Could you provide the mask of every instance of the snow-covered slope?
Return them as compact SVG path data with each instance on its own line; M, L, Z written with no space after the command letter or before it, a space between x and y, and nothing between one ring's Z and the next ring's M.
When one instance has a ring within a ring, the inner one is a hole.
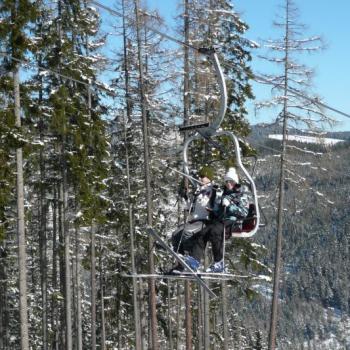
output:
M321 144L325 145L330 146L334 145L340 142L344 142L344 140L331 138L319 137L312 136L298 135L287 135L287 140L291 141L295 141L305 143ZM282 140L282 135L280 134L269 134L268 137L269 139Z

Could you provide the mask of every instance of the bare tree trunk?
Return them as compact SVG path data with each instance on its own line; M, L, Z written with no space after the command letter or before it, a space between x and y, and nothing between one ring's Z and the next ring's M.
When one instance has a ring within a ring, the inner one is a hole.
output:
M25 224L24 209L24 195L23 172L23 157L22 148L16 148L16 155L17 185L17 223L18 245L19 280L19 304L20 320L21 342L21 350L29 350L28 323L27 291L27 287L26 250ZM13 78L14 84L14 94L16 127L21 129L20 104L19 68L17 63L14 68Z
M203 298L204 324L204 349L210 349L210 323L209 304L209 296L207 291L203 289L202 290L203 294ZM208 264L207 249L206 248L205 255L205 268Z
M80 251L79 246L80 248L79 239L79 234L78 227L76 227L75 230L75 248L76 264L75 268L76 282L76 311L77 309L76 316L76 327L77 331L76 338L77 350L81 350L83 349L82 342L82 311L81 298L80 275Z
M103 248L101 243L100 249L101 247L101 252L99 261L100 269L100 285L101 305L101 340L100 349L102 350L106 350L106 346L105 345L106 341L105 320L104 299L104 279L103 258Z
M90 257L91 265L91 277L90 281L91 285L91 348L92 350L96 350L96 266L95 243L95 225L96 224L92 223L91 228L91 243L90 247L91 253Z
M138 286L139 290L139 304L140 316L141 336L141 348L144 349L146 348L146 342L145 335L147 332L147 327L146 314L147 314L146 310L146 306L144 301L145 299L145 289L144 285L145 285L141 279Z
M184 46L184 92L183 99L184 107L183 111L184 115L184 125L187 125L189 121L190 100L189 91L189 50L188 46ZM184 39L186 44L189 44L189 5L188 0L184 0ZM185 141L188 136L186 131L185 134Z
M58 221L59 229L59 245L58 249L59 259L59 285L60 291L63 296L65 301L65 274L64 237L63 204L63 199L62 180L59 184L59 201L58 199L59 205ZM65 320L64 301L60 301L57 299L59 311L57 312L59 318L58 327L57 342L56 346L60 349L65 347L66 342L65 329Z
M40 228L39 233L40 249L40 260L41 282L42 308L42 334L43 350L48 350L48 341L47 337L48 325L48 319L47 312L48 308L47 299L47 252L46 221L47 207L45 203L45 190L44 186L45 176L45 163L43 151L44 150L40 149L39 159L40 169L40 205L39 203L40 211ZM42 115L40 115L39 128L40 135L40 139L43 143L43 123L44 123ZM40 107L42 103L42 92L43 88L42 83L42 77L40 77L39 104ZM39 64L41 64L41 54L39 57Z
M288 63L289 21L289 0L286 1L285 48L285 61L284 92L283 123L283 133L282 148L280 166L279 198L278 203L277 232L275 256L275 263L273 287L273 297L272 301L270 325L269 340L269 350L275 350L276 344L276 333L278 314L278 308L279 286L281 263L282 242L283 228L283 216L285 176L285 163L286 153L288 108L287 102L288 82Z
M61 171L60 197L62 202L60 216L60 231L61 235L60 240L61 248L63 248L63 259L61 253L60 264L60 272L61 282L64 287L64 304L65 314L64 321L61 317L61 322L66 324L64 328L62 323L61 325L61 331L65 330L65 350L72 350L72 329L71 306L71 281L70 258L70 239L69 226L67 221L68 207L68 194L67 171L66 157L65 153L66 141L66 121L64 121L60 151ZM59 39L58 44L59 50L61 53L62 33L61 21L62 19L62 1L59 0L57 4L58 8L58 18L60 19L58 23L58 35ZM59 69L61 69L61 62L59 62ZM62 78L61 83L62 85Z
M171 310L172 308L171 297L171 293L170 282L168 279L167 284L167 286L168 310L167 316L168 320L168 329L169 335L168 337L169 341L168 340L169 347L168 345L169 350L173 350L173 336L172 332L173 332L172 314Z
M7 305L8 305L7 300L7 281L8 275L7 277L6 245L3 243L2 249L0 249L0 280L2 281L0 284L0 349L7 349L8 339L8 329L9 321Z
M126 169L127 173L128 201L129 226L130 242L131 264L133 274L137 274L135 263L135 258L134 253L135 249L134 238L133 215L131 196L130 170L129 163L129 156L127 136L127 130L126 123L131 120L131 110L129 96L129 78L128 57L126 36L125 17L123 17L123 36L124 58L125 85L126 109L127 122L124 119L124 137L125 147ZM133 285L133 303L134 317L135 339L136 350L141 350L141 340L142 336L141 333L140 314L138 304L138 286L137 279L134 277L132 281ZM125 14L125 1L123 0L122 3L123 10L123 14Z
M143 77L142 50L142 46L140 32L140 21L138 0L135 0L135 11L136 21L137 41L138 53L139 75L141 107L143 132L144 156L145 186L146 191L147 213L147 224L152 227L152 199L150 181L150 176L149 141L148 132L147 111L145 106L146 102L145 95L145 87ZM151 341L148 343L152 344L151 350L159 350L157 324L156 299L155 280L151 277L149 280L149 306L151 329ZM154 275L154 260L153 251L154 239L150 235L148 244L149 258L149 273Z
M76 258L71 260L71 282L72 294L71 298L72 308L72 315L74 315L72 321L72 348L75 350L77 347L77 316L76 318L77 312L77 283L76 267L77 269ZM75 229L76 231L76 226L74 224L74 238L76 234ZM75 247L75 240L74 242L74 249ZM73 256L75 256L74 254L73 252ZM73 243L72 240L71 243Z
M64 283L65 289L65 310L66 350L72 350L72 329L71 306L71 281L70 258L70 236L68 224L66 217L67 217L68 207L68 198L66 166L65 161L63 161L63 166L62 170L63 182L61 186L61 195L63 199L62 224L62 232L64 240L64 257L65 279ZM63 159L64 157L64 143L63 141L62 149Z
M47 331L48 327L47 320L47 250L46 227L46 205L44 204L44 200L45 192L41 183L40 198L40 259L41 281L42 309L42 332L43 350L48 350L47 335ZM40 153L40 165L41 181L44 182L44 168L42 150Z
M129 165L129 158L127 142L127 136L125 122L124 124L126 155L125 154L126 159L127 181L129 204L128 202L129 223L130 245L131 266L133 275L138 274L135 266L135 255L134 235L133 218L133 214L131 196L130 172ZM138 283L136 278L132 278L133 288L133 302L135 334L135 340L136 350L141 350L141 333L140 318L138 304Z
M2 255L2 249L0 249L0 279L2 282L0 285L0 349L5 349L5 327L4 318L6 305L4 301L5 297L6 289L6 282L5 263L4 258Z
M186 340L186 350L192 350L192 342L193 334L192 329L191 290L191 286L189 281L185 281L185 318ZM189 120L189 61L189 50L187 46L184 46L184 90L183 101L184 125L187 125ZM188 0L184 0L184 33L185 41L188 45L189 41L189 21ZM185 132L184 141L186 141L189 133ZM188 187L188 180L189 179L185 178L185 186ZM187 221L186 212L184 216L185 223Z
M223 345L224 345L223 349L226 350L230 349L228 347L229 336L228 332L227 315L228 310L227 301L227 286L225 281L222 281L221 285L222 295L221 306L222 304L222 316L223 332L223 336L224 340Z
M203 312L202 293L202 287L199 287L198 290L198 295L197 299L198 305L197 324L197 344L196 349L198 350L203 349Z
M70 257L70 237L69 226L67 220L68 209L67 166L65 156L65 142L66 144L65 135L65 124L64 126L63 137L61 147L61 167L62 181L60 190L61 192L62 205L61 222L61 227L63 239L64 249L64 286L65 294L64 292L65 310L65 332L66 350L72 350L72 328L71 305L71 280Z
M125 84L125 90L126 108L126 112L129 123L131 120L131 103L129 91L129 67L128 60L129 62L128 51L128 47L129 45L127 41L126 31L125 16L125 0L122 0L123 26L123 40L124 62Z
M57 243L57 216L58 208L57 210L58 197L56 187L58 185L54 184L53 213L53 232L52 255L52 288L54 292L52 296L51 305L51 318L53 338L52 341L52 350L58 350L58 333L59 335L58 326L58 308L56 299L57 285L57 259L58 253L57 255L58 250Z
M179 283L177 283L177 296L178 294L177 303L177 312L176 327L177 331L176 338L176 349L179 350L181 349L181 340L180 342L181 336L181 295L181 288Z
M47 313L48 309L47 298L47 255L46 220L47 208L45 203L45 190L44 186L45 176L45 165L43 149L41 148L39 153L40 175L40 201L39 205L40 221L39 237L40 265L41 284L42 306L42 334L43 350L48 350L48 344L47 333L48 329L48 318ZM39 74L39 83L40 85L38 103L40 108L43 98L43 85L42 76ZM44 122L42 114L40 112L39 129L39 134L41 142L43 142L43 138ZM42 54L40 52L39 54L38 60L40 67L42 63ZM40 21L39 26L39 31L42 35L42 24Z
M185 311L185 319L186 339L186 350L191 350L192 348L192 341L193 337L192 328L192 323L191 302L191 285L189 281L185 281L185 306L186 304Z

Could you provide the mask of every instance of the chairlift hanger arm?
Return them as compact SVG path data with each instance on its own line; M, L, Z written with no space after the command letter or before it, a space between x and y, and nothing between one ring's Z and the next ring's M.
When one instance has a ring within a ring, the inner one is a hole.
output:
M226 113L227 107L227 91L225 79L221 65L219 61L218 56L214 48L208 49L203 48L198 50L199 52L207 55L213 63L218 80L220 92L220 109L216 119L211 123L207 129L202 131L210 135L218 130L223 120Z
M207 56L213 64L215 69L216 75L218 79L220 94L220 108L216 119L207 125L206 123L203 123L196 125L183 126L179 128L181 132L182 131L192 129L202 128L202 133L209 136L215 133L219 129L222 122L224 118L227 108L227 91L224 74L216 52L214 48L202 48L198 49L199 54L200 53Z

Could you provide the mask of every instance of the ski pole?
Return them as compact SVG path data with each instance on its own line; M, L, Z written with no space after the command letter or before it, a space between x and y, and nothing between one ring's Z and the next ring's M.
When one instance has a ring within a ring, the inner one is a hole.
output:
M185 173L180 171L165 164L164 164L159 160L157 160L160 164L167 168L180 174L200 184L200 185L204 185L204 183L197 179Z

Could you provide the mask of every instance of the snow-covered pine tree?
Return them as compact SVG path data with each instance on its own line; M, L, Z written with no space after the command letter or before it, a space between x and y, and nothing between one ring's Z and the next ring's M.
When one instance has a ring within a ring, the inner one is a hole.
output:
M47 271L52 277L48 297L51 302L49 342L59 347L63 339L59 334L67 321L63 321L62 295L66 293L58 285L64 286L64 267L70 264L70 258L66 253L66 264L63 260L62 249L58 248L57 239L58 232L60 237L59 245L62 246L64 237L62 229L69 227L61 220L63 212L69 220L76 220L75 227L89 225L93 220L102 224L106 200L100 194L104 188L103 181L107 173L106 158L107 140L101 115L106 110L100 101L100 94L96 88L97 66L105 61L97 51L104 41L99 32L99 20L98 13L84 2L57 2L56 4L41 2L41 15L34 32L37 55L35 59L40 68L31 81L31 98L33 102L29 107L33 128L41 142L40 151L32 150L30 157L31 164L38 170L36 174L33 168L31 179L34 187L43 189L45 194L33 200L33 216L39 203L39 208L46 208L47 233L43 224L33 227L33 232L39 232L42 242L47 236L47 244L41 244L38 250L42 262L48 259ZM66 183L64 196L58 197L58 188L64 178ZM89 241L79 233L79 238L84 245ZM66 198L64 211L61 206L62 198ZM54 71L74 79L63 78ZM38 243L33 235L33 248ZM80 283L74 283L75 288L80 288ZM58 273L62 283L57 283ZM78 343L82 343L80 337L76 338ZM71 247L68 240L65 248ZM45 270L41 269L41 275L45 275ZM73 332L80 333L75 326ZM48 248L47 255L42 253ZM74 317L73 321L81 324ZM47 343L44 336L43 343ZM91 109L88 101L91 100ZM60 263L56 265L59 257Z
M27 251L25 232L26 223L25 218L24 176L23 147L26 142L21 120L22 104L25 99L23 92L20 86L20 61L26 58L32 43L28 35L30 29L37 15L36 5L29 1L0 2L1 23L0 32L2 56L1 63L2 72L1 79L2 94L6 107L2 116L5 128L4 141L10 157L15 154L16 161L17 224L17 237L18 259L10 269L19 269L12 275L19 276L18 285L13 286L13 291L10 297L8 288L3 288L4 298L8 301L4 315L14 319L14 323L19 322L19 327L12 328L9 323L2 328L3 344L10 347L17 343L24 350L29 349L29 334L27 292ZM9 315L10 305L18 303L19 314ZM10 226L6 235L10 242ZM9 171L7 162L4 175L6 175L6 167ZM12 139L12 145L7 142ZM3 181L6 185L6 177ZM12 246L6 243L5 246ZM11 209L7 205L7 210Z
M117 102L115 118L112 128L114 135L112 144L115 158L114 177L120 180L113 185L114 207L111 213L118 224L119 236L129 236L128 203L120 198L127 198L127 183L125 175L125 154L128 149L130 171L131 197L133 213L133 220L136 235L135 246L135 260L137 272L146 272L146 242L144 232L146 220L145 193L143 178L144 161L141 156L143 152L141 115L142 107L146 107L146 116L148 127L148 134L149 152L151 160L151 180L153 208L152 213L154 225L164 232L176 219L173 215L173 208L169 205L169 201L175 202L175 195L170 195L177 192L174 183L169 183L170 175L165 177L166 169L158 162L166 157L171 160L175 136L172 130L171 119L175 114L174 107L170 114L172 101L167 100L170 93L169 88L173 73L173 69L168 69L173 60L172 51L162 48L160 37L144 26L145 21L150 26L157 26L162 23L157 13L146 13L140 10L140 33L142 49L143 79L143 93L145 98L141 106L140 101L140 89L137 49L136 42L136 31L134 25L134 1L126 1L120 4L120 13L124 9L126 15L124 19L126 28L124 32L124 49L116 53L117 73L113 83L124 100L121 107ZM131 262L126 255L120 261L120 271L130 271ZM129 249L130 241L121 239L119 249ZM161 308L158 313L165 313L166 309ZM126 142L123 135L126 126ZM130 309L125 315L133 315ZM143 320L143 333L146 326ZM162 261L157 261L157 265L161 265Z
M276 251L275 260L274 288L269 340L269 348L275 349L279 290L279 285L281 265L282 233L284 223L283 212L285 208L285 189L286 183L297 183L301 180L296 170L288 166L287 151L288 132L290 123L294 123L295 128L305 128L310 129L331 123L331 120L317 103L318 96L311 96L311 81L313 70L298 62L297 57L303 53L310 53L320 50L322 42L320 36L302 37L305 27L298 22L298 10L293 0L284 0L282 8L282 14L274 25L283 31L282 37L275 40L270 40L266 42L270 55L261 56L267 61L280 68L281 73L276 75L265 75L263 81L277 88L278 94L267 101L257 104L258 108L267 107L281 107L275 122L282 124L282 137L280 171L278 202ZM297 193L298 185L293 192Z

